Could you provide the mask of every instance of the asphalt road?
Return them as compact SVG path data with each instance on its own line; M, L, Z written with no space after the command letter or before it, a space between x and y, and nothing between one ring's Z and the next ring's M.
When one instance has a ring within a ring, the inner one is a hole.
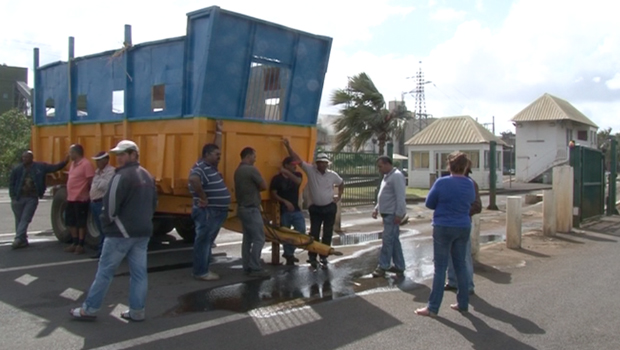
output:
M530 252L536 259L520 268L477 267L476 282L477 296L473 297L471 313L462 315L446 307L455 297L447 293L438 319L416 317L413 312L428 300L429 280L432 275L431 239L427 235L410 229L402 239L409 270L404 280L368 278L378 255L377 242L344 248L347 257L333 261L328 270L311 271L308 267L268 267L274 276L267 280L251 280L242 275L239 258L239 235L224 233L220 236L217 261L213 269L224 277L216 283L197 282L190 278L191 247L173 239L153 247L149 255L149 294L147 302L147 320L143 323L126 323L117 316L127 303L128 274L126 265L121 265L96 322L82 322L69 319L68 310L82 302L96 270L96 261L62 252L63 247L49 232L49 202L42 202L31 227L33 245L28 249L12 251L8 245L13 228L9 204L0 201L0 279L1 349L129 349L211 348L224 349L581 349L620 349L619 320L620 255L618 251L618 236L597 234L568 238L574 247L570 252L553 256ZM379 224L368 221L366 212L358 212L349 220L372 233ZM411 206L410 213L425 216L428 212ZM429 224L420 224L414 228L427 232Z

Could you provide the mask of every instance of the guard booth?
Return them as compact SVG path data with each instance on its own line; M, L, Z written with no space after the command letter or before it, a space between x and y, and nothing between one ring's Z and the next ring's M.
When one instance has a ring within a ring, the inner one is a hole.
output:
M570 149L570 164L574 170L573 223L574 227L579 227L582 222L592 220L604 215L605 211L605 177L604 166L605 158L603 153L599 150L581 146L575 146Z

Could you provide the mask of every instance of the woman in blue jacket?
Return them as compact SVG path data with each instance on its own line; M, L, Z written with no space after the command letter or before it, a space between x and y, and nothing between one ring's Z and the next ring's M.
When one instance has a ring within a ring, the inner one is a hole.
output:
M423 316L433 316L437 315L443 298L445 281L449 258L452 258L456 274L458 287L457 296L457 303L451 305L451 309L463 312L468 311L469 295L468 291L469 281L466 265L466 248L470 243L470 237L471 223L469 214L471 205L475 200L474 183L465 175L470 162L465 154L461 152L455 152L448 156L450 176L442 177L435 182L426 199L426 207L434 210L433 225L434 274L432 289L427 306L416 310L416 314Z

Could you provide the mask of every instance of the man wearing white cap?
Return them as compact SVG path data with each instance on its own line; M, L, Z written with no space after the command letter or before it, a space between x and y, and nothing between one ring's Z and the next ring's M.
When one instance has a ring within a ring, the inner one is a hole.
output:
M132 141L124 140L111 150L116 156L118 166L109 188L104 197L101 219L104 232L106 236L95 279L89 290L88 296L81 307L70 310L71 316L78 319L93 320L97 311L101 308L104 297L114 276L115 271L126 256L128 262L130 275L129 310L122 312L120 318L132 321L143 321L145 317L145 303L148 289L147 270L147 246L153 230L152 220L157 204L157 196L155 184L151 175L148 171L139 165L139 147Z
M344 183L341 177L335 172L328 168L330 161L325 153L319 153L316 157L314 165L304 162L292 149L287 139L283 139L283 143L291 157L301 164L302 170L307 174L309 194L311 203L309 207L310 221L310 234L316 241L320 241L327 245L331 245L333 231L337 210L337 203L341 199L344 189ZM317 258L317 253L309 253L309 262L315 269L318 265ZM324 269L327 265L327 256L321 256L320 262ZM338 195L334 198L334 187L338 187ZM323 236L321 237L321 226L323 226Z
M109 164L109 155L106 151L101 151L91 158L96 161L97 168L90 189L91 211L100 236L100 242L98 247L98 251L92 258L96 259L100 258L105 236L104 236L99 216L101 215L103 204L103 198L107 191L111 180L115 173L115 168Z

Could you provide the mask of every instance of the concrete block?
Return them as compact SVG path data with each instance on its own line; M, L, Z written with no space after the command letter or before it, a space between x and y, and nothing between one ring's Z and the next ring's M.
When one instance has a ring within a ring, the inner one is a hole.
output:
M522 221L521 206L522 198L519 196L507 196L506 221L506 240L507 248L512 249L517 249L521 248L522 230Z

